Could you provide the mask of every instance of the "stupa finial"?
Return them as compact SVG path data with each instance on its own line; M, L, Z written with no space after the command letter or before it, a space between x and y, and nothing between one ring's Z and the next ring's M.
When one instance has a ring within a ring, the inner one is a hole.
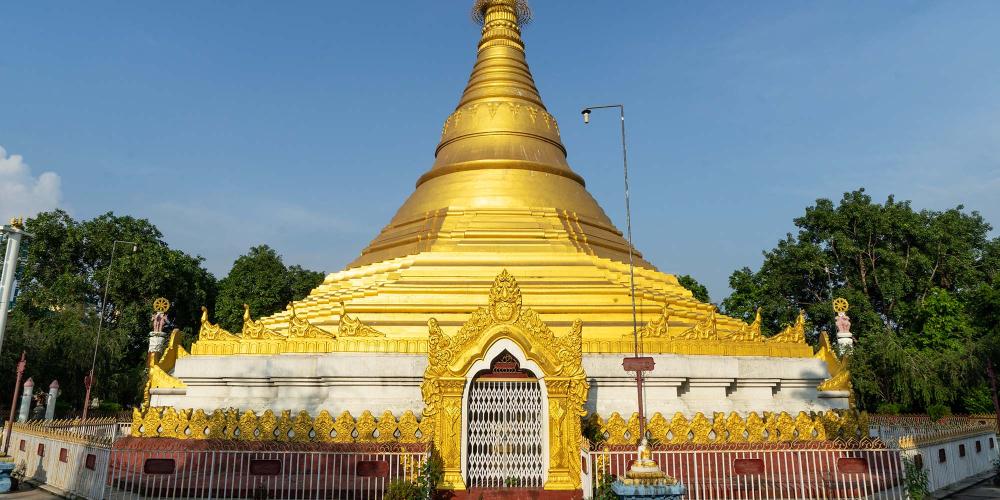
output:
M472 17L475 22L481 25L486 25L488 20L487 15L492 7L495 13L499 11L512 11L515 16L514 20L520 27L529 24L532 19L532 12L526 0L477 0L474 4L472 11Z

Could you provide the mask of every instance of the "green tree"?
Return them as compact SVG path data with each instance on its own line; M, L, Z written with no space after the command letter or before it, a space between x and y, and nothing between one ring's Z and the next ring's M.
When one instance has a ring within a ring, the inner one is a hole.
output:
M306 296L323 282L325 275L323 272L313 271L305 269L298 265L293 265L288 267L287 274L290 288L293 300L300 300Z
M689 290L693 293L694 298L702 302L707 303L711 302L708 290L706 287L691 276L686 274L677 276L679 283L685 288Z
M273 249L266 245L252 247L248 253L237 258L227 276L219 282L215 313L215 320L224 328L231 331L240 331L243 323L243 305L247 303L254 318L272 314L283 310L289 302L301 299L322 282L324 275L320 272L310 271L296 265L286 268L280 255Z
M26 258L19 276L19 295L8 324L6 341L0 359L0 373L13 373L14 365L22 350L27 351L28 367L26 375L34 378L37 388L46 387L51 380L58 379L64 395L59 400L78 408L83 398L83 379L93 359L98 324L103 314L103 325L96 360L94 395L102 399L128 404L137 402L140 395L153 299L162 296L171 301L170 318L190 338L197 328L201 304L213 304L215 289L215 278L202 267L202 259L168 248L158 229L147 220L109 213L79 223L62 210L39 214L26 222L26 230L35 236L27 240ZM131 244L117 245L113 266L109 267L114 240L125 240L137 243L135 252ZM0 384L0 397L10 397L8 384ZM109 271L112 277L105 305L103 299Z
M862 189L845 194L838 204L821 198L794 221L798 234L789 234L764 255L764 262L757 271L746 268L735 271L729 279L733 293L722 302L725 313L750 320L757 307L761 307L765 330L776 332L782 324L792 322L799 309L805 309L813 330L831 329L834 317L830 304L834 297L845 297L851 304L850 314L857 343L852 363L852 374L862 407L873 408L880 402L892 402L917 412L934 404L960 406L964 384L982 382L982 372L969 360L986 358L990 343L983 341L991 322L984 318L991 306L990 281L997 273L1000 252L998 240L989 240L990 225L976 212L966 212L962 206L943 211L914 210L908 202L898 202L891 196L883 203L875 203Z

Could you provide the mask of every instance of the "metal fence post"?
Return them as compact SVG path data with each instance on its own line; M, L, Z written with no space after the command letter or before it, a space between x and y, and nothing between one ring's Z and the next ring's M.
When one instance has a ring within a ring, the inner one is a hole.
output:
M207 498L210 500L213 498L213 491L212 486L214 475L216 451L212 451L210 465L208 487Z

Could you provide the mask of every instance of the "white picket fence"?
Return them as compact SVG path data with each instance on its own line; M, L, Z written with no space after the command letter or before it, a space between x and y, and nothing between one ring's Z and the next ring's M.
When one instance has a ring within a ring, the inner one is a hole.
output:
M1000 447L994 430L987 427L977 430L970 430L963 433L951 432L942 432L938 434L927 434L910 438L904 437L900 439L904 455L923 467L928 472L928 490L934 492L957 483L973 476L989 471L994 467L993 463L1000 455Z
M79 434L47 432L34 429L22 424L14 424L11 436L8 452L13 458L15 469L23 478L44 485L62 495L69 497L81 497L91 499L101 499L106 477L112 440L107 438L97 438Z

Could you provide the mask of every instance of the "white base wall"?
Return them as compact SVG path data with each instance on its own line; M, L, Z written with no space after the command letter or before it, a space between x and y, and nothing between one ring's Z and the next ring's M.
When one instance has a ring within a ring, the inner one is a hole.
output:
M377 414L388 409L398 415L409 409L419 415L423 405L420 388L427 362L426 355L349 353L287 354L275 356L188 356L178 360L173 375L187 384L187 390L153 390L152 405L211 410L232 407L244 410L306 410L313 414L325 409L335 416L346 409L356 416L367 409ZM824 363L814 358L732 357L680 355L653 355L657 368L644 376L647 413L660 412L669 417L678 411L686 414L719 412L818 411L848 407L847 393L819 393L815 387L829 376ZM584 355L583 365L591 385L587 408L605 417L616 411L626 417L637 410L634 376L623 371L621 355Z

